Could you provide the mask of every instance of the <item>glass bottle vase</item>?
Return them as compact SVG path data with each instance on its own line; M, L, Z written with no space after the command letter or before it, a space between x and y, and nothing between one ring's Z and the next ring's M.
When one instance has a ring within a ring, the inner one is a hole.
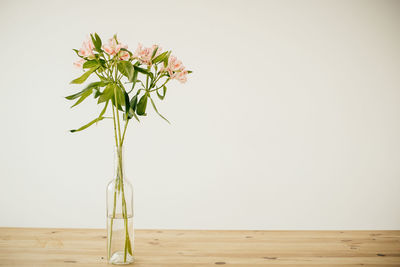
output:
M123 161L123 149L119 146L115 151L115 178L107 185L107 258L109 263L114 264L129 264L134 262L134 238L133 215L133 189L131 184L125 177Z

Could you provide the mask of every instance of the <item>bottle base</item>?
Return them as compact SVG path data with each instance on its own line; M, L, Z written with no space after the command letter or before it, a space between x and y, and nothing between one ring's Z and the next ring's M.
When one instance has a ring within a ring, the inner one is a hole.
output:
M114 253L113 253L108 262L111 264L122 265L126 264L130 264L134 262L134 257L128 253L127 253L126 257L126 261L124 261L124 252L122 251L118 251Z

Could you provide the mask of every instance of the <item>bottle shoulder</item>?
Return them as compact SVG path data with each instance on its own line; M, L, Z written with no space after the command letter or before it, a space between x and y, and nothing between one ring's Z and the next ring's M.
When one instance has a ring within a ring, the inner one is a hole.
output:
M107 189L108 191L112 190L116 190L114 189L117 188L119 181L116 180L118 179L112 179L107 185ZM125 179L122 180L122 181L124 189L133 191L133 189L132 185L129 180Z

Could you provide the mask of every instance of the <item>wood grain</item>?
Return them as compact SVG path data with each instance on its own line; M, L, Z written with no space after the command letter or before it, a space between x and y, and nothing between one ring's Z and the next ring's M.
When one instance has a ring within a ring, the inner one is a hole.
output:
M367 266L371 267L394 266L400 266L400 231L231 231L197 230L137 230L135 241L135 266L274 266ZM0 266L37 266L41 267L78 266L111 266L106 263L106 231L102 229L54 229L0 228Z

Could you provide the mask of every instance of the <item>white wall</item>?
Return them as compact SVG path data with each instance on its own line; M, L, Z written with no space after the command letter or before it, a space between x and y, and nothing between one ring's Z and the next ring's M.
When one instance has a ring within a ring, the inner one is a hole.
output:
M81 125L95 117L100 109L92 102L71 110L69 102L63 98L81 87L67 84L80 73L71 64L76 58L71 48L79 48L87 33L96 31L105 39L115 33L133 49L139 41L149 46L154 42L174 51L194 73L185 86L175 83L169 87L166 101L158 107L173 123L169 126L152 112L140 125L134 123L128 131L126 152L127 174L135 188L136 227L141 228L261 229L400 229L400 1L81 1L0 1L0 86L1 90L0 173L0 226L47 227L105 227L105 188L113 173L113 133L111 122L104 122L82 133L70 134L68 130Z

